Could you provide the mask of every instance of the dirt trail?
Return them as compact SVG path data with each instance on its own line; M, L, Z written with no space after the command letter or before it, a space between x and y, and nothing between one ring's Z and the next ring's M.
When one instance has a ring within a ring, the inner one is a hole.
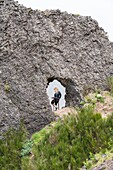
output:
M99 102L96 102L95 108L95 112L101 113L102 115L102 117L106 117L110 114L113 113L113 97L111 96L110 96L109 92L105 91L101 93L102 97L103 95L104 101L103 103ZM69 113L71 114L75 113L73 114L77 114L77 111L72 107L67 107L63 108L54 112L55 114L56 115L62 118L63 116L64 115L68 115ZM89 98L94 98L94 95L96 94L91 94L87 95L91 97Z
M96 104L95 111L101 113L102 115L102 117L106 117L111 114L113 113L113 96L111 96L109 92L105 91L104 91L101 93L104 99L104 102L103 103L97 102Z
M63 108L54 112L55 114L56 115L62 118L64 114L65 115L72 114L77 114L77 112L74 108L70 107L66 107L64 108Z

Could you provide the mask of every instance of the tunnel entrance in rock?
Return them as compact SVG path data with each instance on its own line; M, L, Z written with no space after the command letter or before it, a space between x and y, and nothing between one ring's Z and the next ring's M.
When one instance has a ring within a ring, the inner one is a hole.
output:
M52 81L53 83L57 81L61 84L62 87L63 85L64 91L63 93L64 97L64 104L60 106L63 106L61 107L75 106L79 105L81 100L83 99L80 92L79 88L75 82L71 79L67 78L51 77L52 78L48 78L47 81L47 93L49 97L50 101L52 96L53 98L54 92L54 87L56 87L56 85L51 88L52 87L48 87L51 85ZM49 93L52 93L50 96ZM50 90L51 92L48 91Z
M48 95L51 107L52 107L51 101L53 100L52 97L54 97L54 92L55 94L54 89L56 87L57 87L59 91L60 91L62 96L61 97L59 101L59 109L63 108L63 106L64 108L66 104L65 97L66 93L66 89L61 83L61 82L56 79L53 80L52 79L49 83L48 81L47 91L47 95Z

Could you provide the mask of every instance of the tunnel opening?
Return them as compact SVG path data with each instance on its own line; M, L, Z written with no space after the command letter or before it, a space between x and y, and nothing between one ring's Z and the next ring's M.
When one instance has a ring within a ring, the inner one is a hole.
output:
M60 108L63 107L79 106L81 100L83 100L83 98L80 92L79 88L76 83L76 81L75 83L72 79L68 78L50 77L52 78L48 78L47 81L47 85L46 90L47 88L47 94L49 97L49 102L51 99L52 96L53 98L54 90L53 92L55 86L56 87L57 86L56 82L57 82L61 84L61 88L63 86L64 89L63 94L64 97L63 98L65 104L63 106L62 104ZM52 84L50 83L54 83L53 84L55 83L55 85L54 87L54 84L52 88L48 86L51 86ZM51 93L53 94L49 95L49 90L49 88L51 89L50 91L52 91Z
M66 96L66 90L65 86L62 85L61 82L56 79L52 79L54 80L49 81L46 89L50 104L52 108L53 111L53 105L50 103L53 101L54 93L55 95L54 89L57 88L59 89L57 90L61 93L61 97L58 104L58 109L64 108L66 105L65 94Z

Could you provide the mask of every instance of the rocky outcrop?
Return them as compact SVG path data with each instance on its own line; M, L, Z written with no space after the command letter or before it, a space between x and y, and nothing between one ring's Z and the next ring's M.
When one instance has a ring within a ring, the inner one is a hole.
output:
M113 170L113 157L110 161L109 158L107 161L107 159L102 163L100 165L90 169L93 170L105 170L103 169L109 170Z
M12 5L5 8L3 14L0 18L0 130L2 131L12 125L17 126L21 118L23 118L27 128L31 133L40 129L54 119L46 92L46 88L50 82L57 78L66 88L66 106L74 106L79 103L82 98L83 90L86 87L97 87L105 89L106 87L106 77L113 75L113 52L109 41L103 29L99 27L97 22L90 17L85 17L55 10L48 11L48 10L42 12L37 10L28 9L13 2Z
M111 46L113 50L113 42L111 42Z

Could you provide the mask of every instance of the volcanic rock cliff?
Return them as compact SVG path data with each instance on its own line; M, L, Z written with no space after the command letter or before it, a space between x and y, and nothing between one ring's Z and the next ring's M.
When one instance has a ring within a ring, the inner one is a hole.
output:
M27 128L30 133L40 129L54 119L54 115L51 110L48 97L46 91L48 84L55 79L59 80L66 88L66 106L74 106L82 100L83 89L88 86L106 89L106 77L113 75L113 53L110 41L109 41L107 36L103 29L99 27L98 23L90 17L86 17L67 13L68 12L61 12L58 10L47 10L42 12L37 10L28 9L23 6L19 5L14 1L12 4L4 8L2 15L0 17L0 128L1 132L5 130L11 125L16 126L19 124L21 118L23 118Z

